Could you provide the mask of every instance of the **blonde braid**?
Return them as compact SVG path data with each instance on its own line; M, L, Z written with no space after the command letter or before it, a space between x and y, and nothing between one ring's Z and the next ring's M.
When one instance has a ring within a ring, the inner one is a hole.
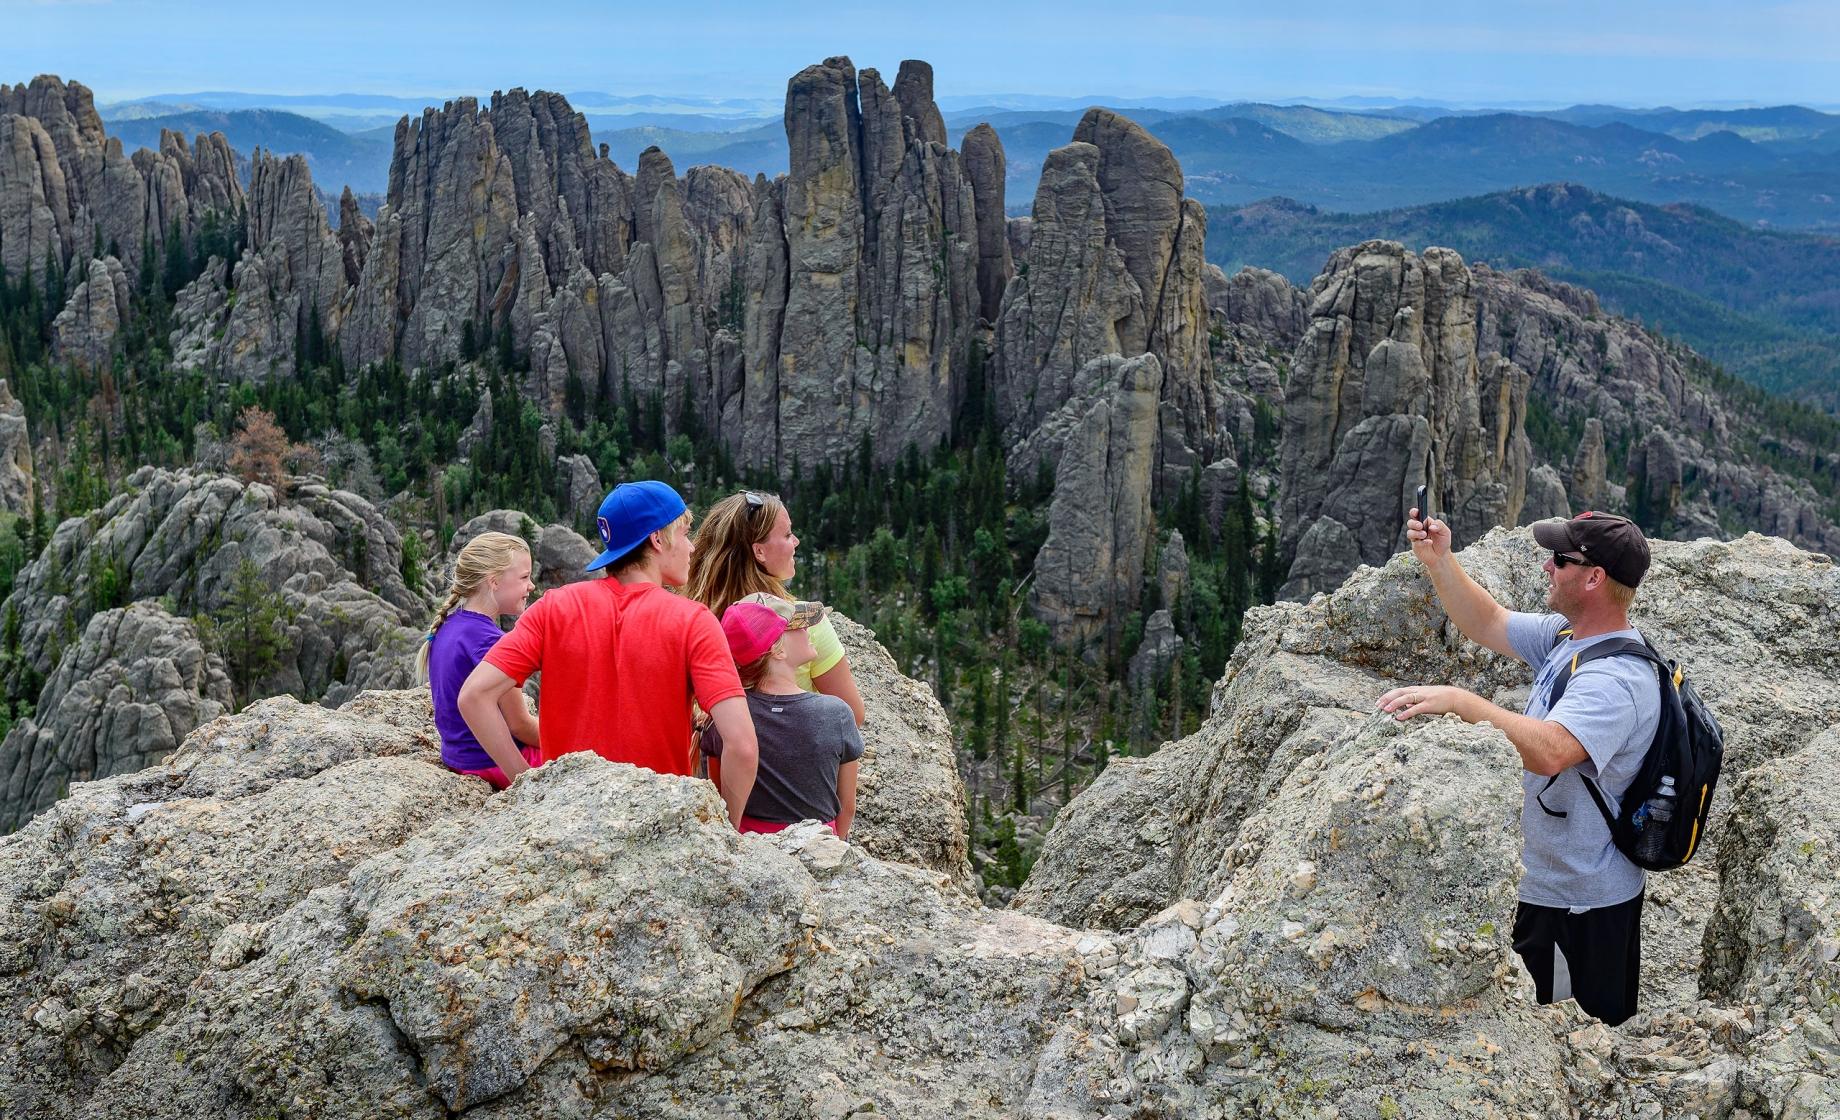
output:
M489 530L467 543L456 558L454 574L447 596L424 635L416 659L416 679L418 684L429 683L428 662L433 640L440 628L462 604L490 579L506 570L519 554L528 554L529 547L520 537Z

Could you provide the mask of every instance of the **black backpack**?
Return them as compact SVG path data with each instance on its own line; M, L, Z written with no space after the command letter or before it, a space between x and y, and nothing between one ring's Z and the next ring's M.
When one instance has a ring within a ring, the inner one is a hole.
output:
M1666 871L1682 866L1690 860L1703 837L1712 797L1723 764L1723 729L1677 663L1666 660L1644 639L1620 639L1592 645L1579 653L1559 673L1552 686L1549 711L1558 704L1573 674L1584 663L1611 656L1635 656L1650 662L1656 670L1661 696L1660 716L1655 737L1621 802L1621 813L1614 815L1595 780L1579 775L1609 827L1617 849L1639 867L1649 871ZM1673 776L1677 803L1659 851L1642 854L1638 844L1643 829L1636 820L1644 805L1661 789L1663 776ZM1557 779L1555 774L1545 786L1548 790Z

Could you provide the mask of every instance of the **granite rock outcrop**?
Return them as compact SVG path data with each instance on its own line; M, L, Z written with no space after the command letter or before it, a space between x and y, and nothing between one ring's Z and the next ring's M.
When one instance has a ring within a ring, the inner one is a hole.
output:
M89 371L100 371L108 366L117 336L130 315L130 291L127 278L120 262L111 256L91 259L87 264L84 277L52 324L51 349L55 358Z
M949 148L932 94L932 70L925 62L903 61L892 91L874 69L857 70L848 58L835 57L801 71L789 82L785 114L791 172L760 191L748 251L746 327L740 399L730 406L743 421L739 457L745 463L772 466L840 460L867 437L875 455L886 462L911 445L928 449L949 434L965 389L971 342L979 314L981 245L974 185L963 156ZM1001 148L984 147L978 159L1000 162Z
M119 140L107 136L88 87L43 75L17 86L0 84L0 266L11 276L45 276L47 267L70 270L95 257L115 256L130 274L139 270L143 251L163 252L175 227L189 253L208 222L234 222L242 209L242 191L232 151L221 133L201 134L189 147L178 133L163 131L158 151L143 149L126 156Z
M47 802L46 791L162 753L222 698L219 675L186 618L222 610L232 600L239 567L247 559L285 610L277 656L250 685L250 695L290 694L338 701L367 686L409 684L414 643L431 605L402 579L400 533L377 509L355 495L307 482L284 497L270 487L213 474L147 467L127 477L117 495L98 512L59 524L42 554L18 573L12 593L0 608L20 636L7 683L10 693L36 699L37 729L21 723L3 749L7 788L0 806L0 828L13 828ZM140 729L105 745L83 746L86 728ZM155 695L167 695L165 727L145 709Z
M1281 594L1293 599L1333 588L1358 564L1378 565L1404 545L1403 515L1420 484L1428 486L1430 508L1450 524L1455 542L1465 545L1496 525L1517 523L1532 455L1524 427L1529 375L1509 360L1480 361L1471 273L1456 252L1429 248L1422 257L1393 242L1371 242L1337 252L1311 287L1310 325L1298 346L1286 392L1280 497L1281 549L1292 573Z
M1094 658L1112 652L1117 620L1140 603L1147 545L1153 531L1153 502L1164 371L1156 355L1146 353L1127 360L1115 354L1095 358L1080 371L1077 391L1037 432L1037 442L1059 433L1054 490L1048 509L1048 535L1036 557L1029 603L1036 616L1046 622L1063 645Z
M0 1096L35 1116L229 1117L285 1108L328 1115L760 1116L1107 1117L1394 1115L1819 1115L1834 1100L1827 999L1835 924L1824 869L1836 822L1797 775L1833 762L1840 702L1831 670L1791 697L1755 687L1788 664L1833 667L1834 565L1788 545L1756 538L1657 547L1657 637L1688 654L1733 737L1731 809L1719 808L1718 872L1680 890L1716 905L1703 992L1657 1002L1619 1029L1602 1028L1567 1005L1537 1008L1509 945L1519 795L1512 748L1498 731L1439 719L1403 726L1365 714L1377 689L1402 670L1452 676L1499 695L1524 687L1525 674L1446 636L1406 563L1359 575L1331 599L1259 609L1202 733L1144 759L1119 759L1065 817L1022 905L1045 903L1070 921L981 906L944 871L903 862L805 823L772 837L735 835L711 786L576 755L531 773L501 795L439 767L425 692L365 693L337 712L279 697L199 727L161 766L84 785L0 846L0 1012L19 1027L0 1036ZM1486 586L1520 603L1538 594L1526 533L1495 533L1464 554ZM914 833L905 793L865 807L860 820ZM908 700L869 673L870 729ZM1666 969L1700 967L1660 937Z
M1763 436L1783 444L1777 461L1813 461L1827 452L1777 428L1746 398L1716 392L1705 361L1682 346L1653 335L1635 323L1603 313L1593 293L1525 269L1506 273L1477 264L1473 269L1478 350L1498 353L1529 373L1530 391L1583 434L1570 471L1573 487L1593 491L1584 497L1574 494L1573 509L1606 508L1639 515L1671 537L1724 536L1747 527L1829 554L1840 552L1840 529L1811 485L1748 454L1745 444ZM1647 446L1652 433L1662 433L1667 443ZM1605 448L1628 448L1615 463ZM1623 481L1637 484L1623 494Z
M38 697L33 716L17 721L0 744L0 831L11 830L64 795L71 784L140 770L165 758L196 727L228 711L233 704L230 681L219 658L205 649L191 620L173 616L156 603L146 602L93 614L76 643L62 656Z
M1029 436L1076 394L1080 373L1093 359L1113 353L1128 359L1154 353L1163 371L1153 469L1158 495L1171 494L1190 470L1213 460L1218 449L1223 403L1209 351L1209 318L1204 290L1205 210L1184 195L1181 169L1169 149L1134 122L1106 109L1089 109L1075 130L1073 143L1050 153L1043 166L1030 226L1027 274L1020 271L1005 292L995 340L997 402L1006 434L1017 442Z
M425 692L367 693L339 712L277 698L201 727L163 766L85 786L0 848L0 920L12 935L0 974L0 1001L25 1027L6 1034L0 1093L34 1115L234 1116L273 1105L336 1114L438 1115L455 1106L502 1116L592 1111L681 1116L747 1104L753 1115L808 1116L853 1093L893 1110L974 1107L983 1116L1025 1093L1029 1055L1078 988L1078 934L981 908L941 873L879 859L805 827L772 839L735 835L711 786L577 755L536 772L502 796L440 767ZM946 1029L911 1019L914 1001L950 1003L961 1021ZM907 832L917 831L893 803L864 807L860 821ZM879 1068L851 1057L867 1038L901 1060ZM482 982L480 968L529 983ZM29 866L49 842L59 854Z
M1208 897L1222 885L1244 815L1268 801L1296 769L1371 723L1375 697L1401 682L1456 683L1518 710L1517 692L1529 684L1526 666L1472 645L1449 626L1416 559L1402 553L1382 568L1365 568L1325 598L1254 612L1213 698L1213 715L1201 731L1144 759L1118 759L1062 814L1015 905L1056 921L1116 928L1131 925L1181 897ZM1654 561L1631 618L1656 645L1685 664L1726 728L1726 773L1734 777L1767 759L1788 755L1840 717L1840 649L1830 632L1840 590L1840 569L1824 557L1754 533L1737 541L1652 542ZM1477 582L1511 609L1543 610L1544 576L1529 531L1498 529L1458 557ZM1775 682L1796 680L1792 695ZM1112 874L1091 874L1101 860Z

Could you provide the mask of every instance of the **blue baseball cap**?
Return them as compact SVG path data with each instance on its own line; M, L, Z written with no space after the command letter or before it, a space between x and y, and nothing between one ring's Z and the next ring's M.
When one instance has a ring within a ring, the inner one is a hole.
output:
M665 482L648 481L619 484L605 497L598 510L597 526L604 551L585 567L585 571L599 570L634 549L653 532L669 525L684 513L687 507L680 495Z

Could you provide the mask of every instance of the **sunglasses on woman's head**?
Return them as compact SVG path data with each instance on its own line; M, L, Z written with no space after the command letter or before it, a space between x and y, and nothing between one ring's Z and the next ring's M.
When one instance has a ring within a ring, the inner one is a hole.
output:
M748 510L747 516L751 518L756 511L764 507L769 500L776 496L752 491L743 491L743 497Z

